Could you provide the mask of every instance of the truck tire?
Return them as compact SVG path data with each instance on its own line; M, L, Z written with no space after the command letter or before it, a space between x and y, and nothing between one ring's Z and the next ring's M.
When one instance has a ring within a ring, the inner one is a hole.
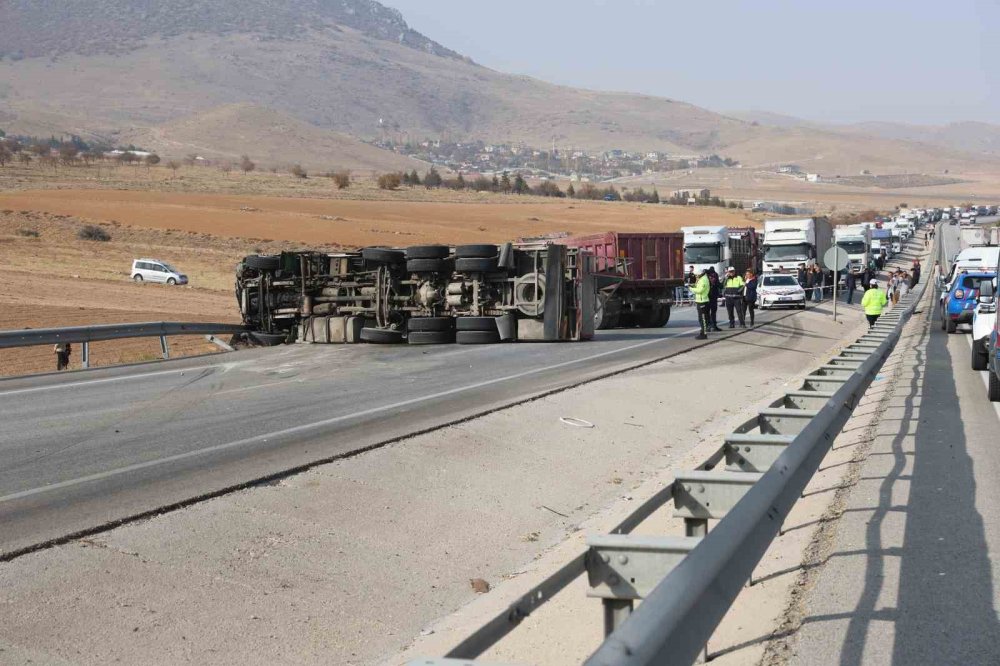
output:
M283 344L287 342L288 334L275 334L260 332L255 332L251 331L247 335L253 343L265 347L269 347Z
M988 369L988 364L989 358L988 351L984 349L983 341L973 342L972 351L971 366L974 371L983 371Z
M458 331L463 332L491 332L499 334L496 319L492 317L460 317L455 320L455 324Z
M360 338L363 342L375 344L398 344L403 342L403 332L393 329L366 328L361 329Z
M999 377L996 370L990 372L989 376L988 397L991 402L1000 402L1000 375Z
M947 326L946 324L947 320L944 309L942 306L941 311L941 328L942 332L947 330Z
M640 328L653 328L657 327L658 313L655 308L644 308L636 312L636 318Z
M493 344L501 342L500 334L497 330L489 331L459 330L456 334L456 342L461 345L486 344Z
M413 246L406 248L405 255L407 260L424 259L444 259L448 257L450 253L450 247L443 245L424 245L422 246Z
M451 317L413 317L408 320L407 328L408 332L442 332L453 331L455 328L455 320Z
M607 330L611 318L606 305L608 300L603 294L599 294L596 299L594 317L594 326L595 330Z
M946 327L947 333L952 334L957 331L957 322L951 319L946 319Z
M417 345L450 344L455 342L455 331L418 331L410 332L407 337L408 344Z
M491 258L458 258L455 262L455 271L462 273L489 273L499 271L498 259L496 256Z
M669 322L671 315L671 304L662 304L658 309L658 317L654 326L657 328L665 327Z
M244 265L249 268L261 271L276 271L280 266L280 258L276 256L253 255L244 258Z
M497 245L481 244L473 244L469 245L461 245L456 247L455 256L457 259L470 258L491 258L498 257L499 253L499 249Z
M445 270L447 263L444 259L436 258L420 258L418 259L408 259L406 262L406 268L408 273L423 273L440 272Z
M361 253L364 260L371 263L393 265L405 262L405 254L403 251L384 248L376 248L363 248Z

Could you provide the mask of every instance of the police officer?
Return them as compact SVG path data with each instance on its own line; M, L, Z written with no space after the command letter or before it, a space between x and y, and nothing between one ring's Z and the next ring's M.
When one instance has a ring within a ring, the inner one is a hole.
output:
M729 319L730 329L734 329L737 315L742 328L746 328L745 321L745 311L743 305L743 293L745 285L744 279L738 275L734 267L730 266L727 270L725 281L723 287L723 292L727 314Z
M703 270L696 282L691 288L693 294L701 329L699 334L696 339L700 340L704 340L708 338L707 334L711 325L710 323L709 302L709 294L711 287L707 270Z

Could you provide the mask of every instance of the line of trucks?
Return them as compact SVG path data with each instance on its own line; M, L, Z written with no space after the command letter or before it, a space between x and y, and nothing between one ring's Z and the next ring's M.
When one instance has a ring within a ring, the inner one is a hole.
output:
M698 272L712 265L721 276L731 267L759 272L794 271L801 263L810 266L820 262L833 237L828 219L820 218L765 221L763 234L751 227L689 226L678 232L648 233L611 232L577 236L557 234L502 244L424 245L402 249L374 247L343 253L295 252L245 257L236 270L236 298L253 343L268 345L294 342L335 343L481 344L514 341L575 341L591 339L598 329L666 326L690 265Z

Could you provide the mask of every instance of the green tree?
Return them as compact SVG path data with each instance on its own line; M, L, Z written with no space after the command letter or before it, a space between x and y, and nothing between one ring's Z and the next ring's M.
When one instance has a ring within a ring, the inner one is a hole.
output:
M576 191L572 183L572 181L568 186L567 190L566 191L566 195L571 198L575 197L576 195Z
M421 184L421 180L415 168L409 173L410 186L417 186Z
M510 193L512 188L510 177L508 172L504 171L501 178L500 187L500 191L506 194Z
M464 189L466 186L466 182L462 173L460 171L457 176L456 183L456 189Z
M497 176L494 173L491 183L491 188L493 192L498 192L500 188L500 182Z
M657 190L654 188L653 192L649 200L649 203L657 204L661 203L661 201Z
M530 187L520 173L516 173L512 190L514 194L520 195L530 193Z
M439 188L441 186L443 178L433 165L425 175L423 181L424 184L427 189Z

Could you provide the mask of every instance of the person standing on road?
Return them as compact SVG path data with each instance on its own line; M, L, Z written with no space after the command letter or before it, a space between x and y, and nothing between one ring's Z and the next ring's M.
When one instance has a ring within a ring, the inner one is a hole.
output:
M745 319L745 313L743 305L743 294L745 286L745 282L743 278L738 275L735 268L731 266L728 267L723 292L727 314L729 319L729 328L734 329L737 316L742 328L746 328Z
M696 284L699 278L695 271L695 266L691 265L688 272L685 277L685 282L687 286L692 287Z
M807 289L807 273L805 264L800 264L797 270L797 280L799 284L803 289Z
M861 305L864 310L870 329L874 327L882 313L888 302L887 295L878 286L877 280L872 279L869 284L870 288L866 291L862 299Z
M757 278L752 269L746 271L745 278L745 284L743 298L745 307L748 314L751 328L755 323L755 315L757 296Z
M716 332L722 332L717 324L718 306L718 300L722 293L722 288L720 278L713 267L709 267L708 272L708 277L710 286L709 295L709 314L711 329Z
M57 371L61 371L68 368L72 351L70 343L65 343L59 342L54 347L54 351L56 355L57 367Z
M903 271L897 287L898 298L902 298L907 295L911 286L911 276L907 273Z
M710 328L709 295L711 287L707 270L704 270L691 289L694 299L700 326L700 331L696 339L700 340L704 340L708 338L707 334Z
M800 280L800 284L805 291L805 301L812 301L814 297L812 289L813 290L815 278L815 274L811 268L805 268L801 279Z
M912 266L912 277L911 288L915 287L919 282L920 277L922 269L920 261L915 259Z
M935 261L933 269L933 276L936 288L940 288L943 280L943 272L939 261Z
M856 288L856 274L852 271L848 271L845 276L845 287L846 297L845 302L850 305L853 301L854 292Z

